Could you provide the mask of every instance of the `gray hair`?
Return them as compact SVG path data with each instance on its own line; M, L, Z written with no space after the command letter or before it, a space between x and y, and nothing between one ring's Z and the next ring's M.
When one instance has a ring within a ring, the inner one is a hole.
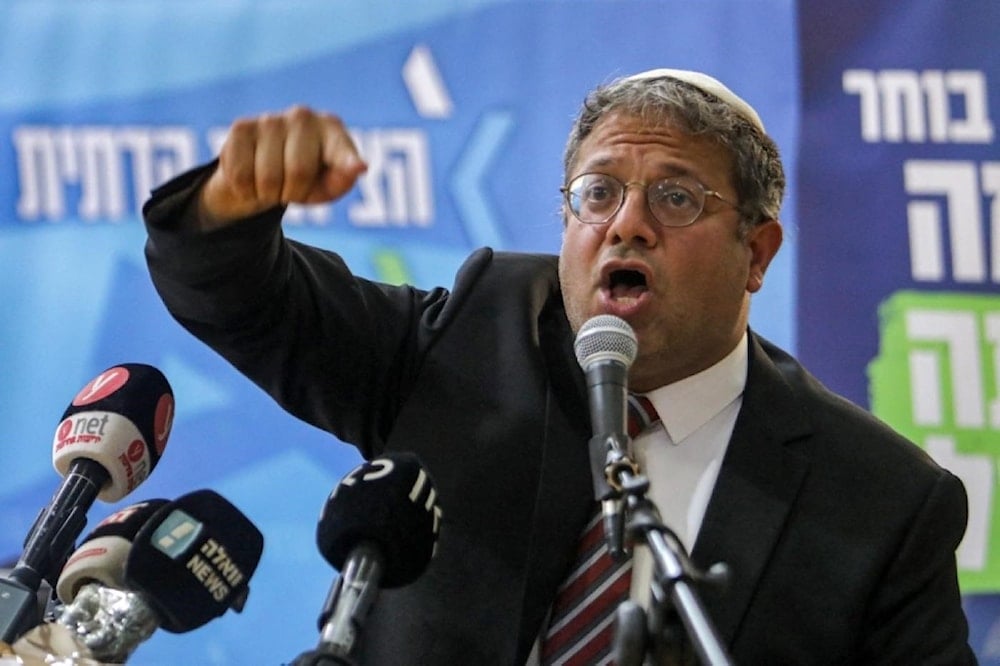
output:
M786 181L778 149L774 141L723 100L675 78L665 77L643 79L623 78L597 88L586 97L570 132L564 155L564 179L568 179L582 143L600 121L613 112L619 111L644 118L671 121L689 134L709 137L730 151L733 158L733 179L742 220L741 231L768 219L778 219Z

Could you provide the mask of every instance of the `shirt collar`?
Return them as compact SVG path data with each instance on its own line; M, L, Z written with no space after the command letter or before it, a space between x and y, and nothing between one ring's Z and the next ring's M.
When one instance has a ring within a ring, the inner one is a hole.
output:
M748 336L745 331L739 342L727 356L712 366L694 375L656 389L645 394L651 400L672 442L679 444L742 394L745 388L748 364Z

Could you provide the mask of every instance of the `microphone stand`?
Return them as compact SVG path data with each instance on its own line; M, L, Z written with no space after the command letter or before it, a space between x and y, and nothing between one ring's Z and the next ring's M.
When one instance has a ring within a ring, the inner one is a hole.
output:
M707 574L700 572L687 555L686 550L674 533L662 523L657 508L647 496L650 481L638 472L638 466L626 455L620 434L593 437L589 444L595 497L602 502L608 548L614 559L621 562L627 555L624 546L625 529L635 543L644 542L648 547L654 562L651 606L658 625L665 614L666 602L671 601L702 664L710 666L732 666L733 662L706 612L693 583L697 581L722 582L728 574L724 564L713 566ZM635 650L635 642L644 639L636 629L635 608L619 609L619 618L628 620L624 639L617 641L616 652L644 653L645 649ZM666 641L670 627L651 627L660 634L654 640ZM617 664L627 666L627 662L621 661L619 653Z
M355 662L351 656L363 620L375 599L381 569L384 565L384 559L370 543L362 543L355 549L356 557L349 557L334 587L330 589L318 622L321 635L318 648L301 653L290 666L354 666ZM364 586L362 580L374 580L375 586Z

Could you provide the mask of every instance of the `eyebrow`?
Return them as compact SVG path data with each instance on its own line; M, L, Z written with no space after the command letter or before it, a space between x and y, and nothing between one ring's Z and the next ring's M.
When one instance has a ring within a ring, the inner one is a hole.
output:
M689 168L681 165L662 162L653 166L657 174L656 179L680 177L684 176L692 178L705 185L703 179ZM578 174L591 173L595 171L600 172L605 168L618 166L619 161L613 158L605 157L590 161L584 161L577 164Z

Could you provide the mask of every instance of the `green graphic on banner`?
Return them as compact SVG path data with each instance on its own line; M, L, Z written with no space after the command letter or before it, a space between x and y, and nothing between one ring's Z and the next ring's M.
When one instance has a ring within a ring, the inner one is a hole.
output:
M376 277L379 281L394 285L408 284L412 282L404 257L398 251L384 248L374 252L371 259L375 267Z
M997 463L1000 456L1000 400L997 381L1000 374L1000 296L957 293L930 293L901 290L880 305L880 353L868 368L872 412L928 451L933 458L961 478L969 494L969 520L965 537L957 553L961 586L964 593L1000 591L1000 516L997 505Z

